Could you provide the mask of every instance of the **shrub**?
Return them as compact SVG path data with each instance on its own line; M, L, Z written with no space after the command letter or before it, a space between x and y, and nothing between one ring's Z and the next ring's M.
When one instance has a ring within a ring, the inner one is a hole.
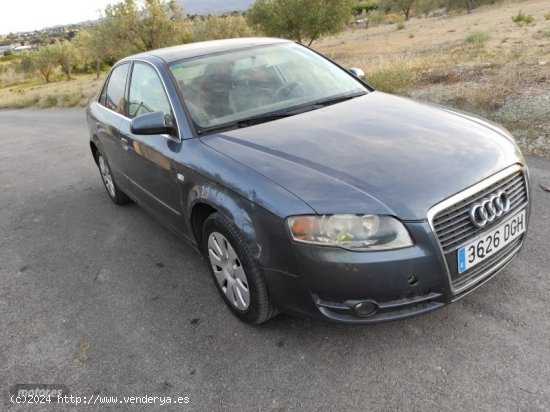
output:
M381 11L377 10L373 10L368 13L368 20L369 26L375 26L379 25L385 21L386 17L385 13Z
M388 13L390 14L386 14L386 18L385 21L394 24L392 23L404 22L405 20L405 19L401 14L393 13Z
M478 28L475 28L470 31L466 37L464 41L468 44L472 44L476 48L484 48L486 44L490 37L489 32L483 30Z
M402 57L397 57L390 61L382 60L378 64L372 65L367 74L367 79L370 84L380 91L391 93L403 93L408 91L413 84L418 80L418 76L416 68L412 62L406 58Z
M59 98L58 95L52 94L48 94L50 95L46 95L40 103L40 106L44 108L52 107L57 106Z
M64 107L73 107L78 105L82 97L82 93L79 91L74 91L72 92L65 92L61 94L60 93L59 99L60 101L60 105Z
M550 12L549 12L545 14L544 15L545 20L550 20Z
M534 18L532 15L528 15L524 14L520 9L518 13L518 14L514 16L511 17L513 22L520 26L525 25L531 24L534 20Z
M15 108L20 109L30 107L36 105L40 99L36 94L32 96L24 96L16 100L0 102L0 109L4 109Z
M401 21L396 24L396 29L399 30L403 30L405 27L405 23Z
M370 1L360 2L353 5L352 10L354 15L359 15L363 13L363 12L367 13L371 11L379 9L378 8L378 3L375 1Z

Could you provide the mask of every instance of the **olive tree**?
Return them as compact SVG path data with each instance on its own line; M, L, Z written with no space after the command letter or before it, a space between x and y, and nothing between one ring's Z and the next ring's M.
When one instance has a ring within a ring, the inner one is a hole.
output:
M105 10L105 21L111 41L115 42L125 54L134 52L145 51L167 46L190 42L190 31L186 23L182 10L177 1L173 0L124 0L118 3L107 6Z
M123 55L113 40L109 32L108 27L103 19L86 29L79 32L74 41L76 48L80 56L80 60L85 64L93 64L95 69L96 78L99 79L102 65L105 61L115 59Z
M32 54L31 58L32 64L40 73L44 78L47 83L49 83L51 79L51 76L55 73L55 69L57 65L56 59L51 49L51 45L48 45L39 49L38 51Z
M309 45L324 35L335 34L341 31L349 20L352 13L353 0L256 0L247 13L247 20L250 25L270 36L289 38L302 43L307 41Z
M62 40L50 45L46 46L46 50L50 53L52 58L54 62L58 64L68 80L72 79L71 75L73 66L77 63L77 55L75 47L73 43L67 40Z
M195 19L192 24L193 41L199 41L232 38L244 37L252 35L253 31L247 23L241 14L237 15L209 16Z
M419 14L423 14L426 18L428 17L430 12L435 9L441 6L441 0L417 0L415 7L415 11Z
M18 62L14 62L13 67L16 72L25 74L27 76L31 77L36 73L37 69L36 65L30 52L27 51L22 53Z
M416 0L381 0L380 3L381 8L387 10L396 10L403 13L405 17L405 20L409 20L410 14L415 4Z
M38 51L32 52L26 52L22 53L21 57L15 68L16 72L23 73L30 77L34 76L38 72L48 84L55 71L57 64L54 54L52 52L52 46L48 45L40 48Z

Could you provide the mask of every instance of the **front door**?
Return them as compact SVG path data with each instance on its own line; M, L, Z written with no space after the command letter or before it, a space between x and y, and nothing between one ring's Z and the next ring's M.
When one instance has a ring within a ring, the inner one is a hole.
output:
M168 121L172 121L173 113L163 85L155 68L147 63L135 62L132 69L129 88L127 109L129 120L123 122L121 128L123 153L125 157L126 171L132 187L132 193L141 205L147 208L167 224L180 232L183 228L183 223L177 178L174 171L174 155L181 147L179 139L165 135L136 135L131 133L130 128L131 119L150 112L162 112Z

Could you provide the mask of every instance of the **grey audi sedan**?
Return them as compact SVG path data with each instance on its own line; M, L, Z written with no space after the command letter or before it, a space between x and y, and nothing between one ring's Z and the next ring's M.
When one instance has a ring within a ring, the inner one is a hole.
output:
M512 136L500 126L468 114L375 91L358 76L360 70L345 69L304 46L280 39L250 38L197 43L152 51L128 57L115 64L99 94L87 109L91 151L110 199L118 205L133 201L204 254L214 282L227 306L239 319L257 325L282 312L348 323L367 323L401 319L430 312L464 296L496 275L518 253L525 239L530 213L529 179L526 164Z

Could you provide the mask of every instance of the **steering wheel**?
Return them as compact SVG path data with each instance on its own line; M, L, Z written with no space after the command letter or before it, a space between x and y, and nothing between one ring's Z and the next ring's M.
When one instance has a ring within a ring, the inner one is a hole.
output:
M282 86L276 90L273 94L273 99L278 99L285 93L287 94L293 90L298 87L301 87L301 83L294 81L287 83Z

